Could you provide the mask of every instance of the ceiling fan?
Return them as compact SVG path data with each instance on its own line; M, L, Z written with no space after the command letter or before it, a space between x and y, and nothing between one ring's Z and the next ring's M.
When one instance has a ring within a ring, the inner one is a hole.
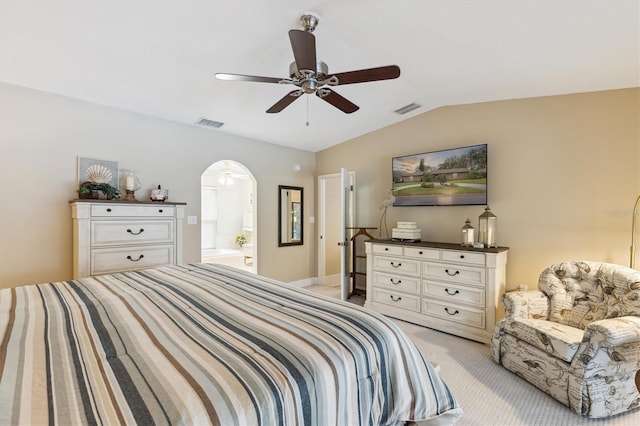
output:
M330 74L326 63L317 59L316 52L315 37L312 33L318 24L318 16L311 14L305 14L299 19L305 30L289 30L289 36L295 60L289 67L290 78L277 78L235 74L219 73L215 74L216 78L223 80L286 84L293 84L299 88L287 94L265 112L270 113L279 113L302 95L315 93L318 97L346 113L352 113L358 110L358 106L326 86L335 86L399 78L400 72L399 66L394 65Z
M232 168L227 161L224 161L224 167L219 171L218 178L218 183L225 186L229 186L233 184L236 178L237 179L245 180L249 177L243 173L236 173Z

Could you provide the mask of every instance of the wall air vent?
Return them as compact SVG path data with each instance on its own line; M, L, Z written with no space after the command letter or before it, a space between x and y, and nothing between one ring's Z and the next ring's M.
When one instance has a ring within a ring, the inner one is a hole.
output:
M197 122L196 124L202 126L215 128L219 128L224 125L224 123L204 118L200 118Z
M415 103L411 103L394 111L396 113L402 115L407 113L411 111L421 107L421 105Z

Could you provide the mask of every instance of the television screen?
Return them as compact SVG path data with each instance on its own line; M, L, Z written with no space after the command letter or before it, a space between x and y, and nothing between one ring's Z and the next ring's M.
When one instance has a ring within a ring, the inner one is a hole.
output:
M392 160L394 206L441 206L464 205L487 205L487 143L466 147L395 157Z

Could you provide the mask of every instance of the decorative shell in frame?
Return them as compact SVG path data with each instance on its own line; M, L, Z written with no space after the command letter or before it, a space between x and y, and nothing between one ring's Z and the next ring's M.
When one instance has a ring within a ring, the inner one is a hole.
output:
M100 165L93 165L87 168L86 174L87 178L90 182L95 183L101 184L110 182L112 179L112 173L107 167Z

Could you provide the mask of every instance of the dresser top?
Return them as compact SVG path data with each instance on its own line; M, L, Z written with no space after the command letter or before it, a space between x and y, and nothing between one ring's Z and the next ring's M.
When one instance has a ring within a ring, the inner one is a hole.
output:
M369 242L380 244L389 244L409 246L422 247L445 249L451 250L472 251L486 253L498 253L508 251L509 247L485 248L466 247L459 244L438 242L425 242L427 241L413 242L403 241L388 239L374 239Z
M113 204L125 204L140 205L144 204L159 205L186 205L186 202L180 202L158 201L144 201L112 200L87 199L74 199L69 201L70 204L77 203L90 203Z

